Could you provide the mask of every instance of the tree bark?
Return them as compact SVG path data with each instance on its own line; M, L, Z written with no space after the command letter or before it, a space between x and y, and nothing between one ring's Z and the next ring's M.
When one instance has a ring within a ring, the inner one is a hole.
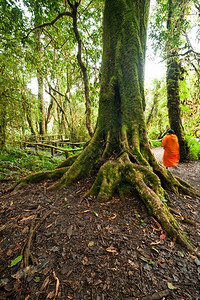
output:
M41 29L38 28L35 32L36 52L35 54L39 62L38 64L37 71L38 92L39 112L39 132L42 136L43 135L46 133L45 114L44 97L44 93L43 90L44 86L43 77L40 66L41 50L40 41ZM35 22L35 27L37 27L39 20L38 22L39 16L39 5L37 1L36 0L34 4Z
M7 123L6 118L7 120L6 103L7 101L4 92L0 95L0 151L3 151L4 148L6 143L6 128Z
M71 0L68 0L68 2L72 10L73 24L73 28L78 45L78 52L77 57L78 63L80 67L83 77L85 93L86 107L86 127L91 138L93 135L93 131L91 121L91 105L89 93L89 85L88 74L87 69L82 59L82 42L81 37L78 30L77 21L77 9L80 3L80 1L75 1L75 5L72 4Z
M173 37L176 41L176 45L175 45L168 41L166 46L167 54L167 74L166 78L167 84L167 101L169 122L170 126L175 132L177 136L179 141L180 151L180 161L187 161L189 158L189 148L186 140L185 139L184 129L182 124L181 115L180 103L179 88L179 80L182 74L180 74L181 68L180 62L179 62L177 49L180 38L180 29L175 21L175 17L178 18L174 10L176 5L180 5L174 0L168 0L168 15L167 26L169 38ZM178 16L180 22L184 17L184 11L185 13L184 7L185 3L182 3L183 9L180 16Z

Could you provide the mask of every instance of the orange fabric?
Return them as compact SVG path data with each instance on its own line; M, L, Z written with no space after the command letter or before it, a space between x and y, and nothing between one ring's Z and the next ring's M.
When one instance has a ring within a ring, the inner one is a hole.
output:
M164 166L168 167L172 167L178 164L179 160L179 145L177 136L174 134L170 134L166 136L165 136L162 142L162 147L164 148L163 161Z

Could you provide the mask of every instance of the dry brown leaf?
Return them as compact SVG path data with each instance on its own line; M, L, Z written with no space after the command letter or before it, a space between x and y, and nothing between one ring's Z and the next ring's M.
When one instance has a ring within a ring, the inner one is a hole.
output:
M52 299L53 298L55 293L53 292L55 291L52 291L48 293L47 297L48 299Z
M46 278L45 279L40 289L40 291L44 290L47 285L48 285L49 281L49 276Z
M98 284L102 283L102 280L98 279L95 283L94 281L94 285L100 285Z
M188 203L186 204L191 211L192 212L195 210L193 206Z
M106 247L106 251L112 253L116 253L117 251L117 249L115 247L111 246L107 248Z
M157 241L159 242L151 242L150 245L157 245L161 243L161 241Z
M88 247L93 247L95 243L93 242L95 241L92 241L88 243Z
M88 258L85 256L82 260L83 265L87 265L88 263Z
M12 255L12 251L13 250L9 249L6 254L8 255L6 256L8 256Z
M86 211L82 211L80 212L79 210L78 214L83 214L88 212L92 212L89 210L84 210Z
M176 242L177 237L178 236L174 235L173 239L170 243L170 246L171 248L174 247L174 246Z
M28 217L25 217L18 222L21 223L22 223L28 220L34 219L35 217L35 215L32 215Z
M67 229L67 233L69 240L71 238L72 234L73 225L72 227L72 225Z
M134 275L134 271L129 271L128 274L130 276Z
M113 216L108 218L110 220L114 220L116 218L117 214L113 214Z
M69 277L73 271L71 269L67 274L66 276Z
M153 228L153 232L156 231L161 231L161 234L163 234L163 230L160 224L152 217L151 219L155 222L158 227L159 228L155 228L152 224L151 227Z
M26 300L28 300L30 297L30 295L27 295L25 299Z

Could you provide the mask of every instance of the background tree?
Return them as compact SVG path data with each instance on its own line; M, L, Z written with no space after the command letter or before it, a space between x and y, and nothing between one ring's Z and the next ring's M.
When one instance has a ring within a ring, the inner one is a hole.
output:
M26 117L24 113L24 109L21 101L22 97L21 90L25 90L27 82L24 78L25 69L24 68L25 63L24 58L24 50L21 46L20 40L22 27L26 25L26 19L23 18L22 12L19 7L17 7L15 3L4 1L1 2L0 19L0 29L1 33L0 44L1 49L0 56L0 71L1 75L0 84L0 104L1 108L0 119L0 129L1 151L6 143L6 141L12 133L17 127L18 134L22 134L23 130L26 126Z
M192 57L198 54L191 48L191 44L188 38L189 35L192 36L191 31L191 27L195 25L195 23L193 24L194 15L193 6L191 1L182 1L181 4L175 1L169 0L159 0L152 18L150 36L154 44L154 50L161 55L166 62L167 66L167 74L166 78L167 84L167 101L169 121L170 127L174 128L176 133L179 136L181 160L187 159L189 154L189 149L185 137L185 130L187 134L191 133L195 137L194 128L192 122L188 126L183 129L184 112L181 100L183 98L181 86L184 85L183 81L187 82L192 63ZM190 88L192 93L191 85L188 84L188 89ZM193 17L189 16L192 12Z
M189 148L185 139L184 129L182 123L181 117L180 98L180 93L179 82L183 77L184 70L181 65L178 55L178 49L180 45L181 30L183 26L184 21L184 17L187 10L188 0L182 1L181 5L176 2L178 1L168 0L168 6L167 31L168 37L166 43L167 69L167 100L168 112L170 128L173 128L177 136L179 141L180 161L188 160L189 156Z

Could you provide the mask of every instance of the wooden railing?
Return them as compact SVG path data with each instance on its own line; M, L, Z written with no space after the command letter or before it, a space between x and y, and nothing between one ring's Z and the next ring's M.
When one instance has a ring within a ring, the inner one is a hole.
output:
M77 151L79 151L83 150L83 146L87 143L83 142L70 142L70 140L64 136L59 134L56 134L52 135L42 135L32 136L34 135L29 136L25 136L20 140L16 140L9 143L15 144L13 145L15 146L19 146L24 148L29 147L34 148L37 152L39 148L42 149L46 148L51 150L51 154L53 157L56 152L64 152L65 156L68 157L70 152L74 153L73 154ZM62 148L63 145L67 146L65 145L71 146L71 148Z

